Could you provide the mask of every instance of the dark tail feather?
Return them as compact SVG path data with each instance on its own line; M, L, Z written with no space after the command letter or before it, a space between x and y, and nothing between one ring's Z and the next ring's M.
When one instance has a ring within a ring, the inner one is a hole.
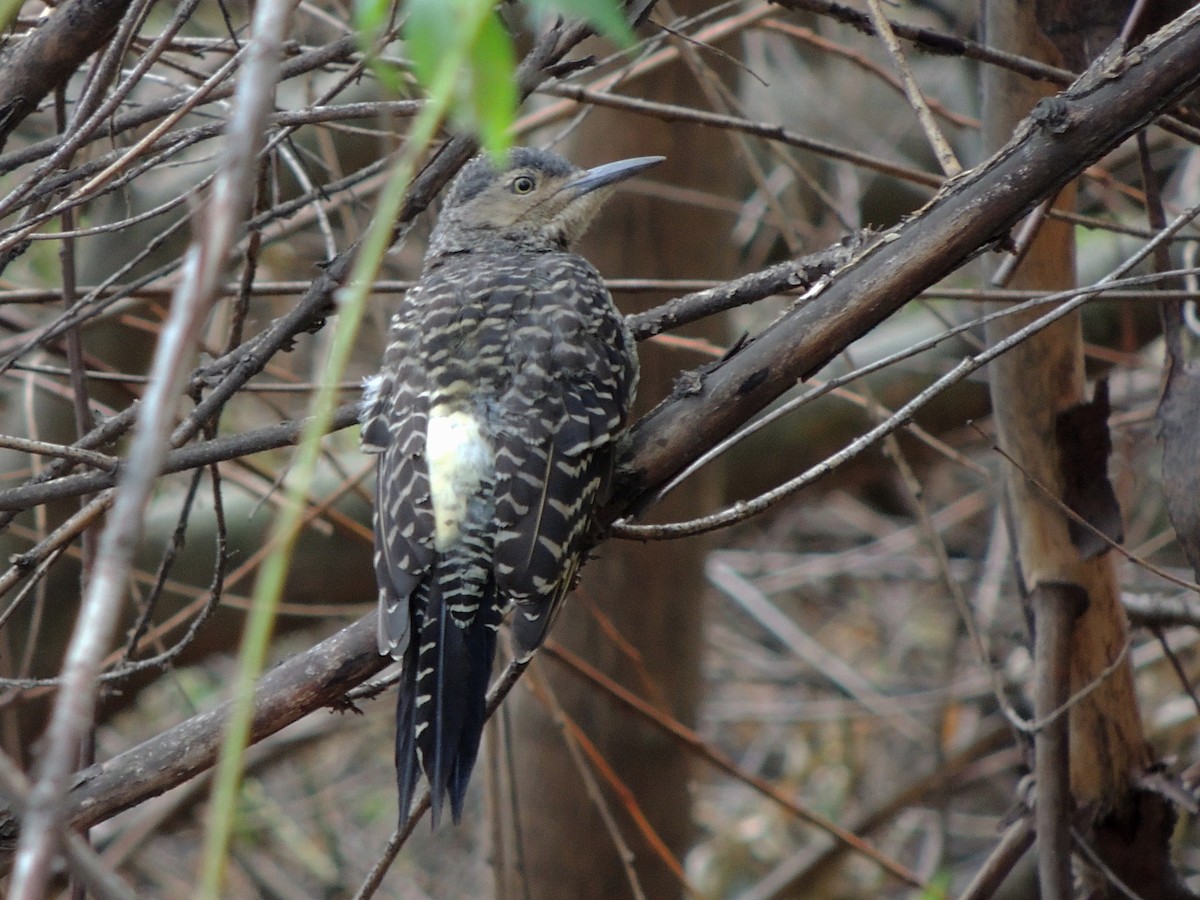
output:
M493 591L489 589L485 594L475 619L465 633L466 649L471 665L469 678L464 684L465 715L449 783L452 818L456 823L461 819L463 801L473 766L476 760L486 717L486 696L496 648L497 632L502 616L502 610L495 605Z
M450 782L467 713L467 700L462 687L470 679L471 666L463 631L452 620L442 597L437 595L427 609L427 618L422 631L421 645L424 651L419 664L418 697L429 697L419 706L416 726L422 733L416 738L422 757L423 768L430 784L432 825L436 828L439 822L442 804Z
M454 622L439 591L431 591L418 634L413 635L405 654L403 675L397 709L396 766L400 803L400 826L406 825L419 771L424 773L430 785L432 825L437 827L445 797L449 793L452 818L457 823L461 817L463 801L480 742L485 716L486 694L495 648L499 614L487 597L470 626L464 630Z
M415 737L417 640L413 639L409 644L405 652L397 705L396 719L397 723L395 760L399 798L399 829L403 830L407 826L419 771Z

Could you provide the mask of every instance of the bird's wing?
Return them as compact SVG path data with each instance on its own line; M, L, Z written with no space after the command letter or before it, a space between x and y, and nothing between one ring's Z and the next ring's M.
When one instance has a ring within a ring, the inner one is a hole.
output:
M380 454L376 481L374 566L379 587L379 652L400 659L411 637L410 598L433 564L434 523L424 451L428 412L428 397L421 368L403 356L405 324L401 322L394 331L393 347L399 348L394 366L387 365L376 383L368 384L362 414L362 442L365 450Z
M541 643L554 614L573 583L595 504L611 471L613 444L629 411L636 375L636 360L620 318L595 270L576 257L542 279L531 279L529 314L517 316L510 344L514 375L500 402L506 426L498 437L496 449L496 524L494 570L498 591L517 603L512 632L518 656L530 655Z
M397 704L396 765L402 828L407 820L419 773L428 777L434 826L448 794L453 820L458 821L486 716L486 695L501 614L491 577L490 444L474 393L486 392L496 374L494 355L485 349L496 341L479 325L491 293L487 267L466 266L427 274L394 321L380 381L368 385L364 424L364 446L382 453L377 482L375 533L377 577L380 585L380 649L404 661Z

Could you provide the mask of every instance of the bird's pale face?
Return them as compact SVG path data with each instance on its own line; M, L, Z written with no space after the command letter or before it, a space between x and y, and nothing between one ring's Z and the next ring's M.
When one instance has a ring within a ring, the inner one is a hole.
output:
M617 183L660 162L662 157L646 157L618 161L587 170L579 169L561 157L548 151L516 148L504 166L496 169L487 157L479 157L468 164L455 182L433 233L427 262L451 254L467 252L505 253L514 250L541 252L569 249L578 241Z
M455 216L473 228L480 228L508 237L519 243L533 242L568 247L574 244L583 234L594 215L611 192L610 186L580 194L571 187L581 173L557 174L530 166L517 166L499 173L481 192L454 211Z

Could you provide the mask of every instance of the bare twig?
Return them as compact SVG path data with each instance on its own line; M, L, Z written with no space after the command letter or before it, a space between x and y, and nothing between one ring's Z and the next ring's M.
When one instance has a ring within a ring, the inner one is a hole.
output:
M772 603L769 598L725 563L718 560L707 563L706 571L709 581L765 628L793 654L882 721L918 744L927 744L931 736L929 729L881 694L868 680L841 658L829 651L818 641L806 633Z
M646 720L688 746L699 756L720 770L732 775L801 820L808 822L848 848L871 860L901 882L916 887L922 886L921 880L907 868L832 820L791 797L787 792L740 767L731 759L684 725L666 717L651 704L633 694L551 639L541 651L552 656Z
M1007 828L997 845L960 896L959 900L990 900L1024 854L1034 844L1035 834L1030 818L1023 816Z
M172 416L193 348L224 276L228 253L243 224L252 194L257 156L276 87L281 46L292 7L287 0L260 3L245 66L238 81L237 96L225 157L202 233L184 261L184 277L176 294L151 367L151 380L139 416L139 425L129 456L129 465L118 487L111 517L101 536L95 568L63 664L63 687L58 694L19 842L10 893L17 900L35 900L42 895L54 853L72 761L81 734L92 722L99 662L111 642L132 558L141 532L143 510L153 488L168 442Z
M799 134L780 125L758 122L739 117L637 98L601 92L573 85L560 83L547 86L542 92L575 100L579 102L614 108L668 122L683 122L725 129L756 136L823 155L829 158L846 162L917 185L936 189L944 182L941 177L848 148L835 145Z
M66 862L71 875L81 883L99 900L134 900L137 893L104 862L80 835L70 830L66 830L63 837ZM0 791L14 809L21 811L28 799L29 784L24 772L5 754L0 751Z
M1038 867L1040 895L1048 900L1068 900L1073 896L1071 858L1071 814L1075 806L1071 793L1069 770L1069 729L1066 717L1053 717L1053 713L1066 705L1070 694L1072 637L1075 621L1087 605L1086 591L1079 586L1039 584L1033 591L1031 602L1035 618L1035 713L1046 724L1034 734L1036 790L1034 810L1036 832L1038 839Z
M889 21L884 14L880 0L867 0L872 22L901 78L905 95L916 114L919 122L938 160L944 174L952 178L962 172L962 168L935 120L929 105L918 86Z
M111 473L116 471L118 464L118 458L79 447L23 438L11 435L0 435L0 447L45 456L59 458L90 466Z
M531 688L547 706L554 721L560 730L576 770L585 784L587 794L604 825L606 831L621 862L631 894L637 900L646 900L633 862L634 855L622 833L618 824L580 747L582 735L578 735L575 725L564 712L547 680L543 678L535 659Z
M1166 628L1182 626L1200 627L1200 601L1194 594L1186 593L1171 597L1155 597L1133 594L1125 594L1122 598L1122 603L1133 624L1157 628Z

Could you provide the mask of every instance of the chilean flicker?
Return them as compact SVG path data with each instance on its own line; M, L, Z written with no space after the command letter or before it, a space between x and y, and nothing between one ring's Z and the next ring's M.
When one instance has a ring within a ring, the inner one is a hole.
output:
M393 319L380 373L366 381L361 417L363 450L377 454L374 563L379 587L379 649L403 662L397 713L396 762L402 827L406 822L420 772L429 780L435 827L446 795L457 823L484 725L486 692L502 617L511 606L514 656L525 660L536 650L577 574L592 514L613 467L614 445L633 403L638 371L634 341L596 269L571 250L615 184L660 162L662 157L632 158L583 171L552 152L518 147L499 165L482 155L467 164L452 184L428 248L421 277Z

